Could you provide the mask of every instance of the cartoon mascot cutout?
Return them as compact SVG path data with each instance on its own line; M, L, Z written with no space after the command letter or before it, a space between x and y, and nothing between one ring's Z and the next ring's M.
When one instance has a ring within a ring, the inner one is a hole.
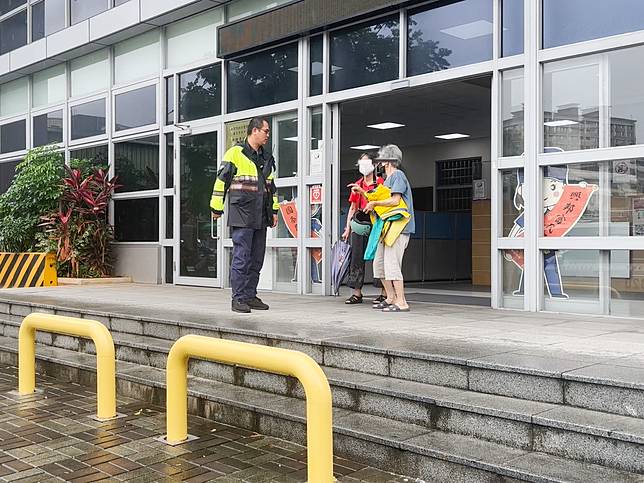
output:
M572 184L568 182L568 167L564 166L548 166L544 168L543 187L544 237L563 237L574 227L584 214L592 196L598 190L598 186L582 182ZM547 250L543 252L544 278L550 298L568 299L568 295L564 292L556 250ZM524 213L523 190L524 176L523 169L517 169L517 185L515 190L513 203L519 213L510 232L509 237L524 237ZM522 250L504 250L504 258L517 266L521 272L518 289L512 293L516 296L524 295L524 255ZM560 152L561 148L546 148L545 152Z

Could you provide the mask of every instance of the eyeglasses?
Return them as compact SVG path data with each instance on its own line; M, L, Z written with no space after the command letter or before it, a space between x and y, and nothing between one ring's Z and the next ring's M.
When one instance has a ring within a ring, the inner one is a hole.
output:
M260 131L261 131L268 135L269 133L270 135L270 129L260 129Z

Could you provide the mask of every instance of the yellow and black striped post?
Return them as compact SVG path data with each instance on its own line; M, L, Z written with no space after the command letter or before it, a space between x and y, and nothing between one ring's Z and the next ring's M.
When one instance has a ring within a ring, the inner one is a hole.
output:
M0 288L36 287L57 286L58 284L56 268L56 255L52 253L14 253L0 252Z

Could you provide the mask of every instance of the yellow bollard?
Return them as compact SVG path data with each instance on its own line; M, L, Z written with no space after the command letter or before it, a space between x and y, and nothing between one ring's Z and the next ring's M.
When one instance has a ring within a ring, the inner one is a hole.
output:
M304 387L306 398L308 470L308 483L327 483L335 481L333 474L333 443L331 390L324 372L312 358L301 352L196 335L186 335L177 340L170 350L167 362L167 442L172 445L187 440L187 376L188 360L192 357L231 364L237 364L270 372L296 377Z
M96 346L97 362L97 419L106 420L117 417L116 408L115 350L112 338L107 328L96 320L81 319L47 314L33 313L23 319L19 332L19 393L24 395L35 393L35 332L39 330L68 335L91 338Z

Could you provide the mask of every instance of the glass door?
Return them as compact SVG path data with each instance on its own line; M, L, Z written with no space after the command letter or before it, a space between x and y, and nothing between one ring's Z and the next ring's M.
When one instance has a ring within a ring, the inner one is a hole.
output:
M178 194L175 198L175 233L179 235L176 239L175 259L176 265L176 284L221 287L221 279L219 265L219 227L223 222L216 222L212 220L209 204L218 167L218 131L210 125L189 131L175 132L176 155L179 162L175 164L175 176Z

